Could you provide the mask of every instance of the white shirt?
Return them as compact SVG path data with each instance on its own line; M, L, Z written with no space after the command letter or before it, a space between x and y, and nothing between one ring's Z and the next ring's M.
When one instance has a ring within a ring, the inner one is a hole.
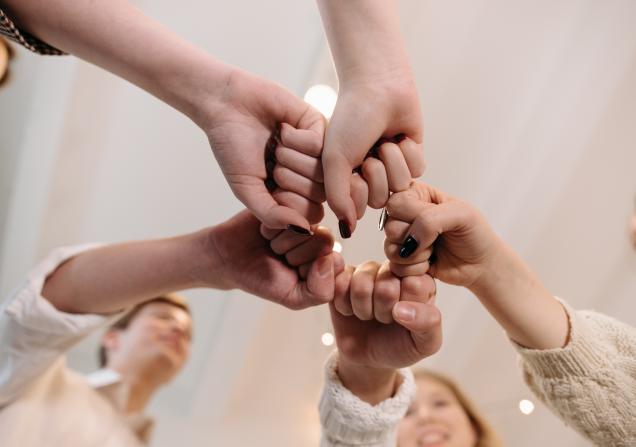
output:
M86 314L70 314L59 311L41 295L45 279L61 264L72 257L97 245L92 245L59 248L53 252L29 274L27 281L0 306L0 446L7 447L85 446L106 447L139 447L148 443L153 421L143 415L126 415L121 411L128 391L115 371L101 370L87 378L69 369L65 363L65 353L88 334L110 323L121 315L107 316Z

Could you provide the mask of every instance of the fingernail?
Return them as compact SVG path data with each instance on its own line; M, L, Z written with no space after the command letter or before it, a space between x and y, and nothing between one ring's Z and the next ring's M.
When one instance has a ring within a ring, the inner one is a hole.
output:
M332 263L328 261L326 257L318 261L319 263L318 268L318 272L321 277L327 277L332 275Z
M339 220L338 224L341 237L346 239L351 237L351 232L350 228L348 224L345 220Z
M419 244L417 240L410 234L403 243L401 249L400 247L399 256L402 258L406 258L410 256L418 248Z
M302 227L296 225L290 224L288 226L287 224L287 229L297 234L307 236L311 236L312 232Z
M397 303L394 310L395 312L395 316L400 320L405 322L409 322L415 320L415 309L408 305Z

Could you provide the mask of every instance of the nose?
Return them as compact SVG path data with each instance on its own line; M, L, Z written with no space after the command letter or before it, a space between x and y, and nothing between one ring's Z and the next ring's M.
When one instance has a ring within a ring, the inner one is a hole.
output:
M429 422L433 420L433 412L429 406L425 405L419 405L417 411L417 417L420 422Z

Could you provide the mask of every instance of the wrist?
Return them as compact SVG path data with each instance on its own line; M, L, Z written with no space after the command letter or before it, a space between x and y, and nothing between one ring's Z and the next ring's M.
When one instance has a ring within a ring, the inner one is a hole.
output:
M205 53L194 63L187 66L187 72L179 73L168 78L165 83L163 89L170 92L173 97L171 103L191 119L194 123L205 131L212 126L223 107L224 98L226 98L236 72L241 71L234 67L217 60Z
M373 405L375 405L389 398L393 397L400 384L400 376L397 370L389 368L381 368L373 367L354 362L339 353L337 371L340 380L344 386L360 399Z
M216 241L217 226L201 230L191 235L192 257L198 261L193 263L196 268L195 273L195 281L199 287L213 288L221 290L228 290L236 288L236 285L231 281L230 276L226 274L226 264L220 254Z

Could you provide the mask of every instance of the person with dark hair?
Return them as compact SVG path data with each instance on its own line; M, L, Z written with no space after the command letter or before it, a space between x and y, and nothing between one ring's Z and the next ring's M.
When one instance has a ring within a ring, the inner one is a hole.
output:
M103 246L89 245L59 248L52 253L30 273L27 281L0 307L0 446L84 446L123 447L145 445L149 439L153 422L142 413L155 392L174 378L189 357L193 321L187 303L173 291L198 287L226 290L236 288L292 309L300 309L333 300L335 277L344 267L342 257L332 252L333 238L325 228L312 227L313 235L299 235L283 230L290 239L286 246L274 252L260 232L260 222L246 209L224 223L190 234L166 239L132 242ZM65 366L65 353L87 335L113 322L102 338L100 356L103 369L86 378Z

